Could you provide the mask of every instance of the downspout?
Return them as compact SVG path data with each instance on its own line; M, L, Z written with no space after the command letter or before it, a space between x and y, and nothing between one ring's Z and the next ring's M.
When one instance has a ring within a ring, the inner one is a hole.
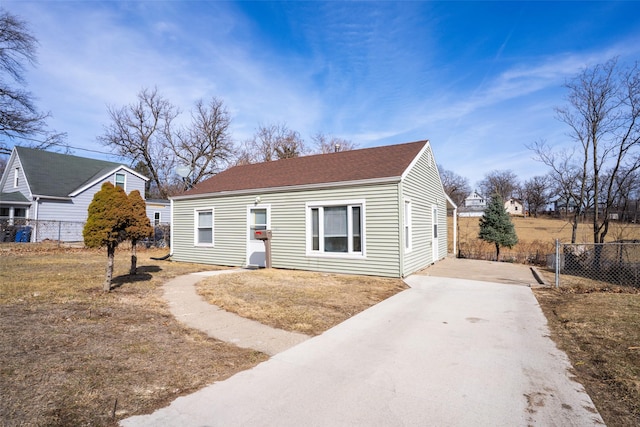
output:
M453 250L454 258L457 258L457 230L458 210L457 206L456 206L453 211Z
M31 241L35 243L36 242L37 242L38 221L39 211L39 204L40 198L39 196L35 198L35 212L34 219L35 223L33 229L33 231L31 237Z
M404 232L404 216L403 211L404 207L403 196L403 191L402 180L397 184L398 188L397 194L398 194L397 208L398 210L398 231L399 259L399 277L404 278L405 276L404 265L405 249L405 244L403 240Z
M174 200L170 198L170 210L171 214L170 229L170 245L169 247L170 251L170 255L173 255L174 241L174 217L175 219L174 210Z

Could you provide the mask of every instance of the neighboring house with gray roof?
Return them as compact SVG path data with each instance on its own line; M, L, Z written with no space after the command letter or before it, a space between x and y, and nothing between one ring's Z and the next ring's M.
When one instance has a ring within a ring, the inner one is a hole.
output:
M14 147L0 182L0 222L10 227L24 224L32 226L29 241L41 241L46 239L68 241L82 241L82 229L88 214L88 207L95 193L100 190L103 183L109 181L125 190L127 194L134 190L139 190L144 199L145 185L148 178L122 164L99 160L22 147ZM0 238L5 241L14 239L4 232Z
M447 256L447 207L456 207L444 192L430 143L426 140L411 143L301 157L232 167L196 185L184 194L172 198L171 252L173 260L200 263L233 266L266 266L265 244L256 238L255 231L271 230L271 266L278 268L396 277L407 276Z

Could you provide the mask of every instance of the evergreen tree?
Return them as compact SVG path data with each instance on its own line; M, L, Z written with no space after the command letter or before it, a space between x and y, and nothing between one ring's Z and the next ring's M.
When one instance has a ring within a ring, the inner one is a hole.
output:
M503 199L500 195L494 194L491 199L483 215L480 220L480 225L479 238L485 241L495 244L496 250L496 260L500 261L500 246L511 248L518 242L518 238L515 232L515 228L508 213L504 207Z
M126 229L129 223L131 209L127 195L122 188L117 187L106 181L95 195L88 209L88 218L83 231L84 242L87 247L98 248L106 246L107 250L107 260L106 275L103 290L107 292L111 291L111 282L113 274L115 251L119 243L126 238Z
M137 272L137 260L136 249L138 241L151 236L154 230L146 213L146 204L138 190L134 190L129 194L128 198L131 210L128 224L125 231L127 237L131 242L131 260L130 275L135 275Z

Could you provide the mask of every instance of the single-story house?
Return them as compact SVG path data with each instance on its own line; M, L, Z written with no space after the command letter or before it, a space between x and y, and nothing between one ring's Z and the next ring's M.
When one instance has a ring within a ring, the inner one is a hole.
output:
M0 241L15 241L18 226L28 226L29 232L18 235L21 241L41 241L46 239L66 241L83 241L82 231L88 215L88 207L96 193L107 180L121 187L128 193L138 189L144 199L145 185L148 178L122 164L29 148L16 146L12 152L0 181Z
M443 258L447 253L447 206L456 206L444 192L429 140L410 143L300 157L256 164L236 166L198 184L180 196L172 197L171 252L174 260L179 261L232 266L265 266L265 242L256 238L255 231L271 230L271 265L277 268L396 277L403 277L418 271Z

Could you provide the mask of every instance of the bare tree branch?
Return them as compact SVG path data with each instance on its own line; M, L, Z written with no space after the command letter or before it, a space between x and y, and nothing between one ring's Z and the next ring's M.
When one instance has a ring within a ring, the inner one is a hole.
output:
M26 84L24 74L28 65L35 65L37 40L30 32L26 23L15 16L0 9L0 135L12 140L19 139L26 141L26 145L38 148L48 148L54 145L63 144L66 134L48 130L45 120L50 117L50 113L39 112L36 107L31 93L19 87L14 87L8 83L12 80L17 85L22 86ZM9 145L4 141L0 141L0 154L7 154L11 152Z
M105 133L98 137L99 141L110 148L120 156L130 159L132 164L140 162L146 166L150 178L157 190L160 197L164 198L168 197L166 186L167 180L174 166L174 157L168 147L172 138L171 131L171 123L180 111L158 93L157 88L151 89L144 88L137 95L137 102L121 108L107 107L112 122L105 128Z

